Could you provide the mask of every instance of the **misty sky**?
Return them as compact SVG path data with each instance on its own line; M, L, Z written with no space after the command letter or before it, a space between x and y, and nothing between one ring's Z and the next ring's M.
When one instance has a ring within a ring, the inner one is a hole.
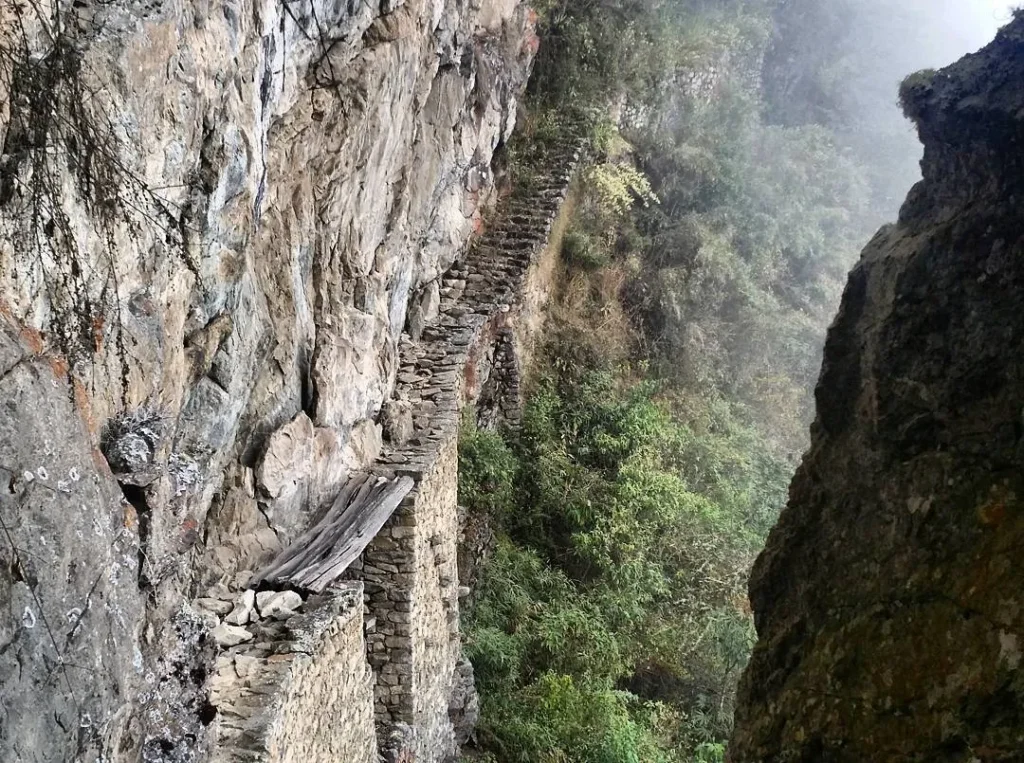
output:
M935 4L951 23L949 28L953 35L952 39L946 42L954 46L947 51L937 52L937 59L933 65L938 66L950 63L964 54L981 48L993 38L998 28L1009 21L1012 6L1023 4L1022 0L935 0Z
M848 35L842 42L845 60L838 70L846 77L848 86L842 106L854 134L869 152L885 153L890 160L888 182L878 181L878 188L886 187L880 197L889 200L894 214L910 185L919 178L917 163L920 153L915 128L903 115L896 98L899 84L906 76L918 70L942 68L987 45L1001 27L1010 21L1012 7L1024 5L1024 0L839 0L836 7L853 9ZM809 61L814 59L814 48L810 47ZM899 134L906 135L902 143Z
M1023 0L854 0L852 5L860 10L849 44L865 78L863 86L881 88L870 95L868 103L882 104L886 109L894 108L894 96L899 82L908 74L923 69L944 67L988 44L999 29L1011 19L1011 7L1024 4Z

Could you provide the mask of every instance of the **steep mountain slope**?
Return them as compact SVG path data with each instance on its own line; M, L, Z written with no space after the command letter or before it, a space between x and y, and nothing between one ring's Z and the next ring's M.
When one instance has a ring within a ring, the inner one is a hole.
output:
M732 761L1019 761L1024 744L1024 685L1020 670L1024 620L1020 545L1024 536L1021 496L1024 319L1019 305L1024 281L1024 231L1019 204L1024 187L1024 19L1017 19L987 48L939 72L907 80L900 95L925 144L924 180L912 190L897 224L883 228L868 246L848 282L839 315L830 331L819 385L812 445L791 487L790 501L754 570L750 590L760 640L744 678L730 756Z
M382 447L382 410L400 374L401 333L437 320L440 278L463 252L493 194L492 156L509 135L537 45L530 11L513 0L356 2L20 4L0 1L0 386L0 472L2 476L0 562L0 760L200 760L204 730L214 715L203 694L213 650L208 615L191 608L193 598L245 589L250 575L308 525L352 473L373 464Z

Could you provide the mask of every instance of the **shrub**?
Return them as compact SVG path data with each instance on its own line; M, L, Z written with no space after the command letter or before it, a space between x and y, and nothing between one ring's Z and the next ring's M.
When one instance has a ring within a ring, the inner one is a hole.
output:
M730 452L730 439L701 438L674 420L669 407L654 400L658 385L633 379L621 369L567 362L563 346L556 344L547 350L549 374L539 381L523 414L521 433L501 447L490 434L463 438L474 474L510 474L506 469L481 468L481 463L516 463L506 510L505 532L485 573L467 624L467 650L476 668L483 699L482 744L502 761L677 760L680 754L695 755L699 745L718 743L728 734L734 685L751 646L749 614L742 610L744 573L760 538L745 527L752 497L744 480L754 478L740 452ZM657 665L663 677L657 690L638 677L644 665ZM668 703L669 712L653 712L652 700Z
M908 75L901 83L899 89L899 102L905 116L913 120L920 118L927 98L931 95L938 72L933 69L926 69Z
M459 448L459 501L474 511L485 512L500 521L510 511L512 499L512 487L518 466L514 453L498 433L477 427L467 418L461 426Z
M593 236L577 228L572 228L565 233L562 243L562 255L565 261L572 267L590 271L596 270L609 264L611 260L609 253Z
M578 681L570 676L548 672L514 695L492 702L485 717L497 721L497 726L485 720L481 732L495 747L499 759L512 763L667 763L673 758L660 747L650 727L644 723L647 712L627 693Z
M652 190L650 181L645 174L630 163L623 161L610 161L594 165L587 169L585 180L605 216L620 217L626 215L635 204L647 205L658 202L658 198Z

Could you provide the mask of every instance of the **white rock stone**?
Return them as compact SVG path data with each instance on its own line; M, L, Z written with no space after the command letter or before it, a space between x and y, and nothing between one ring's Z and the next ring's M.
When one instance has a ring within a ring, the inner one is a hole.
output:
M293 591L268 591L257 594L256 599L260 617L284 620L292 616L303 603L301 596Z
M400 447L406 443L412 436L414 431L413 422L413 411L412 404L406 400L396 399L386 402L382 408L381 418L384 435L393 446Z
M293 492L302 481L308 478L312 464L314 441L313 424L303 411L288 423L278 429L270 436L265 452L256 472L256 479L261 491L273 499Z
M376 459L382 447L382 427L369 419L358 423L349 430L339 430L317 426L315 433L314 478L312 482L320 488L312 492L309 499L312 506L333 499L352 471L361 469Z
M242 627L221 623L212 630L212 634L217 643L224 648L235 646L249 641L253 639L253 634L248 630Z
M410 307L408 319L409 334L415 341L419 341L423 328L436 320L439 314L440 300L440 288L439 283L436 279L425 286L421 292L415 299Z
M243 592L236 601L232 610L224 618L225 623L232 625L241 626L246 624L253 620L255 596L255 592L250 589Z
M203 611L222 616L227 614L232 611L233 607L232 603L218 598L202 597L196 600L196 606Z

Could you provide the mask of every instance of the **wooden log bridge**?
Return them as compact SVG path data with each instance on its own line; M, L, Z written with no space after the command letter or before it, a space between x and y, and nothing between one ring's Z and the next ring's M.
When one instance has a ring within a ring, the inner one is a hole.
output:
M273 562L258 574L256 579L275 587L290 587L321 593L338 578L360 555L414 486L414 480L407 476L395 479L369 474L361 474L349 480L323 518L283 550Z

